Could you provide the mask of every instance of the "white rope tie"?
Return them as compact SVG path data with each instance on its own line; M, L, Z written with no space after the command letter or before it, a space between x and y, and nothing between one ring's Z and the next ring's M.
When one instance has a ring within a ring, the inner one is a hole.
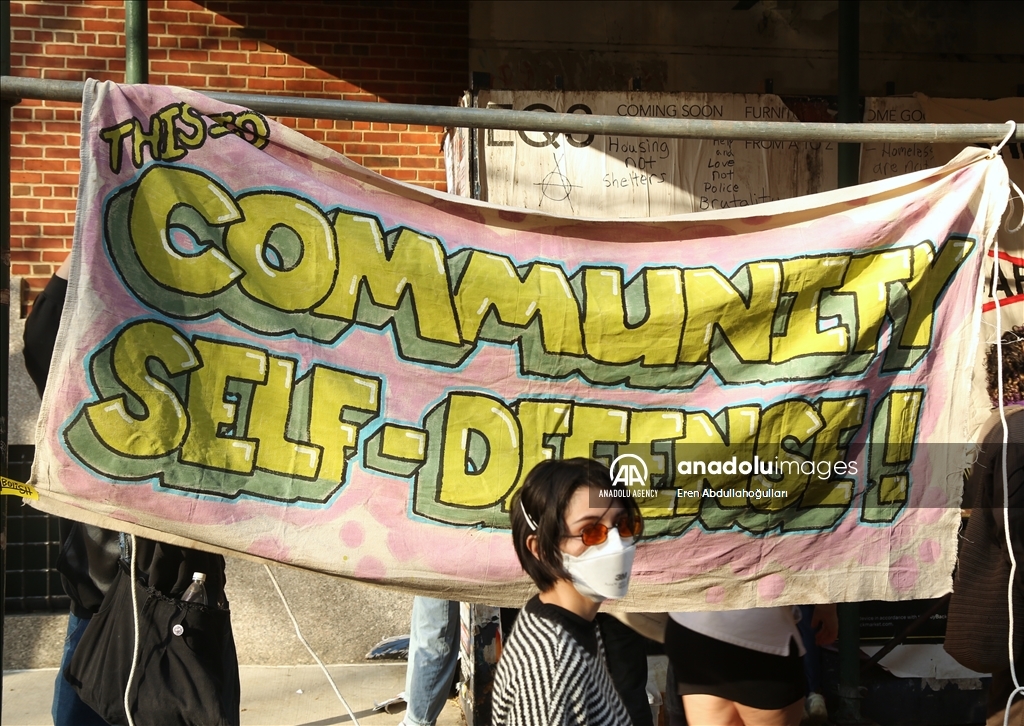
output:
M991 147L989 158L993 158L1000 153L1003 148L1014 135L1016 130L1016 122L1013 120L1008 120L1005 124L1009 127L1007 133L998 145Z
M297 636L299 640L305 647L311 656L323 672L334 692L348 713L354 726L359 726L358 720L349 705L340 692L328 670L310 646L301 633L299 626L281 589L276 578L268 565L264 564L264 568L270 578L277 593L280 598L293 625Z
M990 147L990 151L988 158L993 159L999 154L1009 141L1015 134L1017 126L1015 120L1008 120L1006 123L1008 130L1001 142L994 146ZM1019 231L1024 227L1024 213L1020 222L1013 229L1009 228L1009 220L1016 205L1016 201L1011 193L1009 200L1008 207L1009 207L1004 224L1004 229L1010 234L1014 234ZM1011 180L1008 181L1011 187L1024 204L1024 194L1018 186ZM998 266L998 248L996 254Z
M997 380L997 398L1002 430L1001 467L1003 500L1002 502L1004 535L1011 563L1011 567L1007 589L1009 626L1008 633L1008 651L1011 677L1014 687L1006 702L1003 721L1004 726L1009 726L1010 707L1015 696L1019 693L1024 693L1024 689L1019 682L1016 672L1014 653L1014 626L1013 587L1017 564L1013 549L1009 521L1009 495L1007 454L1009 431L1005 413L1002 358L1001 305L996 287L999 271L999 254L998 235L994 240L993 297L995 305Z
M1021 221L1013 228L1009 228L1009 223L1013 210L1016 206L1016 200L1011 193L1008 202L1008 210L1004 224L1004 228L1008 234L1014 234L1020 231L1024 226L1024 213L1022 213ZM1012 190L1016 192L1017 198L1022 199L1022 207L1024 207L1024 194L1018 186L1011 180L1009 182Z

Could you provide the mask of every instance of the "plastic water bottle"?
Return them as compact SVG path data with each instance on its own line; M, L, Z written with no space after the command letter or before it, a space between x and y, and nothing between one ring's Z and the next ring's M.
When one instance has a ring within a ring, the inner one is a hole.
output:
M208 604L207 595L204 583L206 578L205 573L199 572L193 573L193 581L181 597L181 602L192 602L200 604L204 606Z

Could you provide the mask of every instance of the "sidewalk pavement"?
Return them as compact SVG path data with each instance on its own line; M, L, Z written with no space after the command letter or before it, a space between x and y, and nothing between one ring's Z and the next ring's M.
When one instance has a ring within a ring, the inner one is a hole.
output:
M242 726L329 726L352 723L319 666L298 666L240 666ZM404 710L392 714L371 712L374 704L392 697L404 689L406 665L402 662L393 664L348 664L327 666L343 698L347 700L359 723L369 726L395 726L401 721ZM57 668L30 669L3 673L3 691L2 726L51 726L50 707ZM449 699L437 726L463 726L465 722L457 702Z

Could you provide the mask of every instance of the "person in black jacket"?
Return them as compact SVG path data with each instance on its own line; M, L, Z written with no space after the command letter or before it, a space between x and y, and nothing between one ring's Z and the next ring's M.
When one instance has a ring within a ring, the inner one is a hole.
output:
M63 675L91 618L99 609L118 573L123 537L119 532L60 518L58 525L61 547L56 566L71 604L64 650L56 682L51 712L55 726L106 726L106 722L84 702ZM137 538L137 567L152 587L172 597L179 597L190 584L194 572L204 572L208 576L205 584L210 604L225 607L225 562L222 556ZM24 353L26 368L42 397L45 387L62 315L68 286L68 263L65 262L37 298L26 321L24 335Z

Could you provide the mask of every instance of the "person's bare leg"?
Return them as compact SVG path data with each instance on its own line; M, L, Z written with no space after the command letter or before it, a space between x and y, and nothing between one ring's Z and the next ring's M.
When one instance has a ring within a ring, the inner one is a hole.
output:
M745 726L733 702L719 697L702 694L689 694L682 697L687 723L691 726Z
M769 710L757 709L738 704L734 704L744 726L799 726L804 714L804 699L802 698L782 709Z

